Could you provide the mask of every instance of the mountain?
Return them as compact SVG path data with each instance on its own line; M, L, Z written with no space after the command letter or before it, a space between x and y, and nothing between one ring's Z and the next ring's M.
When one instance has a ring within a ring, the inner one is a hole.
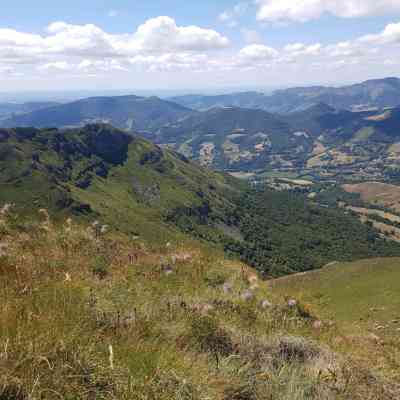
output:
M216 168L234 170L263 168L268 164L285 162L290 163L292 159L296 159L297 155L311 149L312 142L306 133L298 131L286 122L285 118L260 110L230 107L216 108L200 113L195 114L176 123L162 128L150 138L158 143L171 146L176 150L190 157L200 161L203 165L210 165Z
M135 130L151 130L176 121L185 116L189 115L193 111L184 107L168 101L162 100L156 97L120 96L115 97L95 97L79 100L74 102L37 110L27 114L17 116L0 121L0 126L4 127L27 126L32 126L40 128L45 127L63 127L82 126L88 123L99 122L110 123L122 129Z
M369 80L358 84L340 87L326 87L322 86L304 87L293 88L275 91L272 95L267 95L257 92L236 93L220 96L188 96L174 97L172 101L194 109L199 110L203 110L219 106L233 106L262 109L274 113L288 113L305 110L319 103L324 103L336 109L361 110L359 109L394 107L400 105L400 79L396 78L386 78L384 79Z
M317 180L376 179L391 180L400 176L400 107L378 110L360 111L338 110L324 103L317 103L307 109L283 115L272 114L260 109L246 109L234 107L214 108L210 110L193 114L177 122L161 128L145 135L160 145L167 146L207 166L240 174L244 176L251 174L261 175L277 173L301 178L303 176Z
M253 92L240 92L229 94L214 96L192 95L177 96L170 98L171 101L196 110L203 111L217 107L228 107L251 108L261 108L261 104L263 103L265 97L264 93L251 91Z
M149 142L107 125L95 124L83 128L66 130L25 128L6 129L0 130L0 204L15 203L21 215L30 215L33 210L44 208L61 219L72 214L85 220L98 219L122 232L139 236L148 242L176 240L191 237L213 245L253 265L266 275L278 275L318 268L334 259L346 261L371 256L400 254L400 246L380 240L378 233L360 223L357 218L345 215L342 210L326 209L309 203L304 195L283 194L262 188L254 190L245 183L229 176L210 172L175 152L162 149Z
M52 102L29 102L25 103L0 103L0 118L3 119L10 116L14 114L22 114L58 105L58 103Z
M0 396L1 400L50 399L194 399L294 399L302 400L365 399L395 400L399 398L397 353L398 349L398 259L380 260L369 257L400 255L400 244L382 239L377 231L340 209L323 207L297 192L276 192L259 185L252 187L226 175L210 172L173 151L163 149L139 137L104 124L93 124L80 128L62 130L27 128L0 129L0 349ZM311 275L304 272L338 261L367 259L355 265L340 265L319 285L329 266ZM295 273L292 278L284 277L287 287L279 289L270 278ZM354 302L354 312L347 311Z

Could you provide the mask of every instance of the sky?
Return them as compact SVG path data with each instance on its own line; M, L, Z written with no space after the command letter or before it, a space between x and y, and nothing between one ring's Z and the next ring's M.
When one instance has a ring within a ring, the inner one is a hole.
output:
M224 89L260 89L317 84L338 85L387 76L399 76L400 56L400 0L144 0L11 0L2 0L0 30L0 92L27 91L108 90L167 90L204 92Z

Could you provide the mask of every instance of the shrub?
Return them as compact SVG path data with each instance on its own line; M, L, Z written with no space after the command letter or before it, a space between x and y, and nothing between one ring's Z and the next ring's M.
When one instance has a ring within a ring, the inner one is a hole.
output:
M99 278L100 279L105 279L109 273L108 266L109 266L107 260L102 256L97 256L95 260L93 268L93 274Z
M191 319L190 336L195 342L200 349L200 351L209 352L226 356L233 353L233 345L230 337L226 331L219 327L216 321L212 318L208 316L200 316L196 315Z
M256 400L257 398L254 388L249 386L250 385L246 385L242 386L229 388L224 391L224 395L223 399L226 400Z
M217 272L213 271L213 272L208 273L206 277L205 276L205 281L206 283L209 287L216 288L223 285L226 281L226 279L225 275L219 272Z
M21 387L19 384L12 382L7 382L3 385L0 381L0 400L24 400L28 398L27 394L26 393Z

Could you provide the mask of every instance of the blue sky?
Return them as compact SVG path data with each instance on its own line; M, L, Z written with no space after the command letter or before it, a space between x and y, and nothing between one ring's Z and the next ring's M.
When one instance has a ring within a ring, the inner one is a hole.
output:
M52 0L13 0L2 3L0 26L0 83L3 90L75 89L170 88L204 89L228 87L248 88L318 83L342 83L396 74L398 70L400 57L400 0L277 0L204 0L200 1L168 0L85 0L56 1Z

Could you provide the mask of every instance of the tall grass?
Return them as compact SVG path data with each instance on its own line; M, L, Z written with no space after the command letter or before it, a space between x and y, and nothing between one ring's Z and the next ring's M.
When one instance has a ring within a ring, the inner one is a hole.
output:
M54 223L46 211L41 211L37 221L25 221L8 211L0 223L0 243L4 243L0 260L0 400L51 399L122 399L153 400L219 399L223 400L272 399L396 399L399 395L396 387L353 363L351 358L336 354L323 345L313 331L312 318L301 313L299 308L290 308L283 299L271 298L263 281L255 283L254 273L243 264L226 260L217 252L203 247L175 245L152 247L110 230L98 230L95 226L85 226L69 220L62 224ZM265 308L260 305L268 297L273 306ZM255 296L241 296L250 289Z

